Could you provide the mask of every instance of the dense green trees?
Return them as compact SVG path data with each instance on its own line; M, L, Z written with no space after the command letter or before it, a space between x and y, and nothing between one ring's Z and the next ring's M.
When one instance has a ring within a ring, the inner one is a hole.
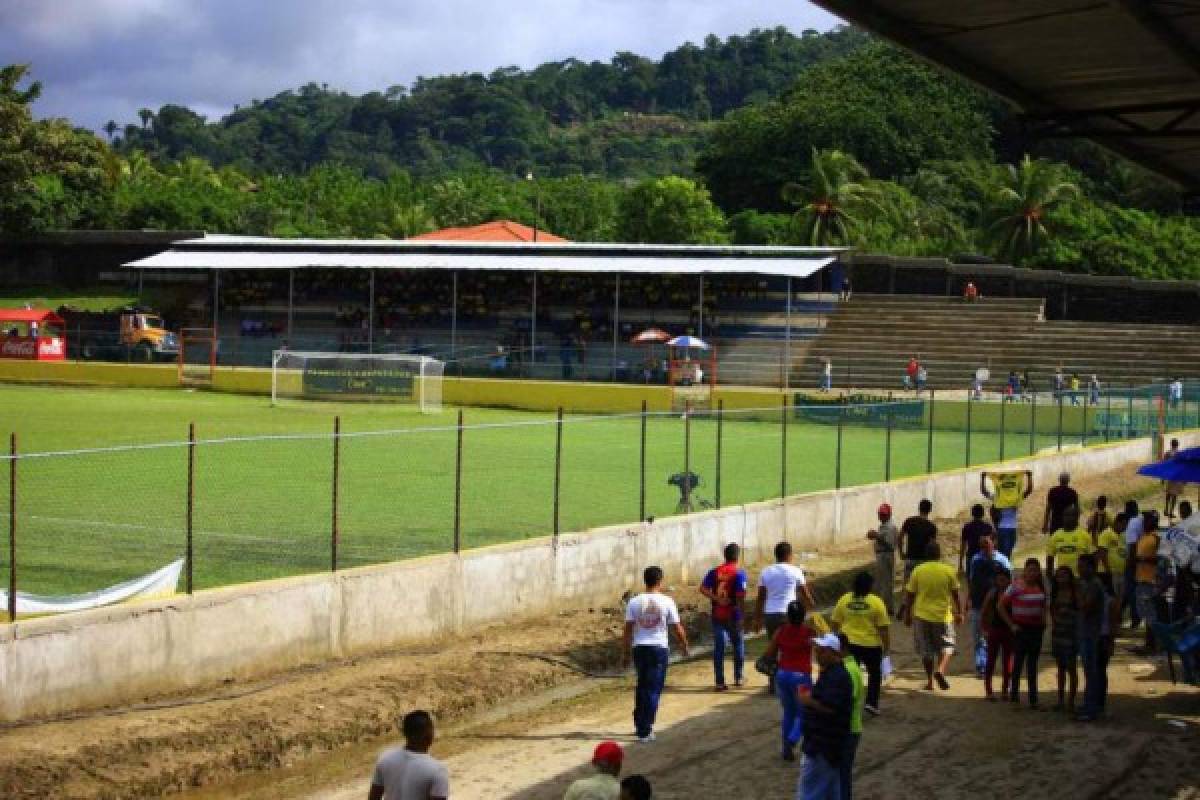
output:
M248 105L213 123L178 104L141 110L134 125L105 127L105 139L57 121L34 122L29 107L39 89L21 65L0 69L0 230L21 233L67 227L172 228L283 236L405 237L435 229L507 217L575 240L761 244L844 244L867 251L920 256L983 254L1029 266L1150 277L1200 278L1200 227L1181 214L1175 188L1087 142L1040 143L1027 158L1011 111L980 92L852 29L793 36L780 28L680 47L656 61L621 52L608 63L569 60L533 68L431 78L357 97L312 84Z

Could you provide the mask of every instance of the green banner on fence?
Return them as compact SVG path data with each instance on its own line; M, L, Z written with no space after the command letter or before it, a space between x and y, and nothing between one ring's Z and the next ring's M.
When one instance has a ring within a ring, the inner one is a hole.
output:
M379 362L365 367L361 360L332 361L324 359L316 362L307 362L303 374L303 392L305 396L337 395L339 399L368 398L374 397L411 398L414 393L414 379L417 373L412 364L393 362Z
M920 399L890 400L885 397L862 394L851 394L844 398L832 397L827 400L815 397L796 398L795 415L797 419L827 424L837 424L840 416L844 424L866 426L886 426L890 415L892 426L900 428L920 428L925 418L925 401Z

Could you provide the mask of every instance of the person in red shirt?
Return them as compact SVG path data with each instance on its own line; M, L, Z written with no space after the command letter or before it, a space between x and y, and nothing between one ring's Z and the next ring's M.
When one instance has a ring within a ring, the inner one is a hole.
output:
M805 622L805 609L803 604L793 600L787 607L787 622L776 631L766 649L763 658L776 660L775 686L783 711L781 726L782 730L782 756L785 761L795 760L795 747L802 738L804 713L799 697L800 691L811 691L812 645L815 633Z
M729 543L724 550L724 563L708 571L701 584L699 592L712 601L711 615L714 643L713 656L716 691L725 691L729 688L725 682L724 665L726 638L733 649L735 686L742 686L744 682L744 662L745 654L742 624L743 616L742 607L747 591L747 575L739 565L740 547L735 543Z
M979 296L978 290L976 286L973 282L968 282L965 286L963 295L965 300L968 302L974 302L978 300Z
M917 377L919 370L919 362L916 356L911 356L906 368L906 374L908 378L908 385L906 388L916 387L917 383Z

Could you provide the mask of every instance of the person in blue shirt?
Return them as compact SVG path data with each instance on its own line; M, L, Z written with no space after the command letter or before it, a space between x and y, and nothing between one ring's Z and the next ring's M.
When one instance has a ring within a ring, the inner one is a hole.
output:
M996 549L994 539L990 536L984 536L979 539L980 550L969 560L967 568L967 607L964 611L969 620L970 628L974 641L974 663L977 676L983 677L987 661L986 634L982 627L982 615L985 598L993 586L996 573L1001 570L1012 571L1011 561L1003 554Z

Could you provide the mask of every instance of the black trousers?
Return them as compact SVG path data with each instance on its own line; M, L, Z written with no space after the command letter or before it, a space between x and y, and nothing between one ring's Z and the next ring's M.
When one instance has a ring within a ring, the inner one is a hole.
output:
M868 680L866 690L865 704L878 709L882 682L882 666L883 650L882 646L872 647L866 647L849 644L849 650L867 672Z

